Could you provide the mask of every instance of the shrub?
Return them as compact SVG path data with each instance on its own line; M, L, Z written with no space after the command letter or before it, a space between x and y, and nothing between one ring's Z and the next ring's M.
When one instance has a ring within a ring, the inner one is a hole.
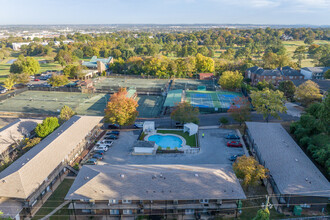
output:
M229 120L225 117L221 117L219 120L220 123L224 124L228 124L229 122Z
M160 151L162 150L162 147L160 146L159 145L157 149Z
M171 150L171 148L169 147L167 147L166 150Z
M59 125L58 119L55 117L49 117L45 119L44 119L42 123L37 125L36 129L35 130L36 134L40 137L43 138L47 136L55 130Z
M39 142L40 144L41 138L37 137L36 137L32 139L29 139L26 144L22 149L24 150L25 149L30 148L38 144Z
M77 170L78 172L80 168L79 166L79 163L75 163L75 166L74 164L73 169Z

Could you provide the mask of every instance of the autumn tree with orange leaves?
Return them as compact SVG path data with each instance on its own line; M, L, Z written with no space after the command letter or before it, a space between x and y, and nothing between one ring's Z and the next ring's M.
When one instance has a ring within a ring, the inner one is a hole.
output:
M138 106L138 105L137 101L132 98L127 97L127 92L126 88L120 88L118 92L113 94L110 98L110 100L107 105L107 107L105 111L105 116L106 122L109 122L113 124L117 124L121 126L130 125L132 125L135 121L135 120L138 115L138 111L136 110Z
M233 119L241 124L240 125L241 127L242 123L248 120L250 116L250 103L246 97L236 97L230 107L228 111Z

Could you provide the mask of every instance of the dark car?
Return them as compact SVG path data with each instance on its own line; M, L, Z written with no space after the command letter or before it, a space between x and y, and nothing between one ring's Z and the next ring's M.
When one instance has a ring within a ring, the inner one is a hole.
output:
M97 165L98 161L96 160L98 159L93 158L89 159L88 161L86 161L85 165Z
M118 139L118 136L116 135L107 135L109 136L105 136L104 139L105 140L114 140Z
M118 129L121 127L119 125L115 124L110 124L109 126L108 124L108 129Z
M96 154L104 155L105 153L105 151L101 150L97 150L93 152Z
M94 158L98 160L103 160L104 156L103 158L103 155L99 154L94 154L93 153L92 158Z
M227 134L226 139L240 139L240 137L238 135L234 134Z
M117 137L120 133L120 131L111 131L106 133L107 137L109 135L117 135Z
M242 144L240 142L236 141L229 141L231 142L227 142L227 146L230 147L242 147Z
M236 154L238 155L234 155L229 158L230 161L236 161L237 157L244 156L241 154Z

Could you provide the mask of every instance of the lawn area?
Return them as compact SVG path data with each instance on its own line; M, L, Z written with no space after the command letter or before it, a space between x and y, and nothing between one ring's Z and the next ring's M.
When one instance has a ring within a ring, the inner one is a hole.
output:
M293 53L298 46L304 46L309 47L302 41L282 41L283 44L287 50L290 57L294 56L293 55ZM313 67L314 65L314 63L312 63L312 59L306 59L302 61L302 67ZM330 44L330 42L325 40L317 40L312 43L314 44L320 44L318 45L326 44ZM308 53L305 54L308 55Z
M189 134L187 133L185 133L180 130L157 130L157 133L166 134L174 134L182 136L186 141L186 144L192 147L197 147L196 144L196 135L189 136Z
M72 179L64 179L64 180L58 187L55 191L48 199L44 205L39 210L36 214L33 219L39 219L45 216L55 209L57 207L64 202L64 198L72 184L74 180ZM69 219L69 214L68 205L67 205L57 212L56 212L54 216L50 217L51 220L54 220Z

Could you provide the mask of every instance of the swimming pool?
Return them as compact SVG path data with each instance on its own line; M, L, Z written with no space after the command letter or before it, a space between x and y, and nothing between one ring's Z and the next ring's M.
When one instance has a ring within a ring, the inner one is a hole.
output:
M169 134L157 134L147 137L148 142L149 141L153 141L157 143L156 144L160 147L164 148L165 149L169 147L170 149L181 148L183 143L183 139L178 136Z

